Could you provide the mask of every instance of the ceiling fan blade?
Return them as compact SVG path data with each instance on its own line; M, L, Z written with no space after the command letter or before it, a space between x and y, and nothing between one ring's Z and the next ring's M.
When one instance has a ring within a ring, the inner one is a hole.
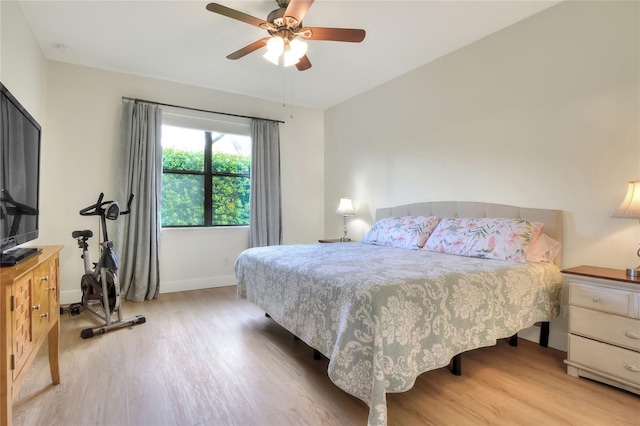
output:
M249 15L216 3L209 3L206 7L208 11L215 13L234 19L247 23L254 26L261 27L261 25L268 25L268 22L258 18Z
M228 59L236 60L265 46L266 46L266 42L272 37L265 37L250 44L234 52L227 56Z
M290 0L290 1L283 16L289 16L294 18L300 23L301 23L308 10L311 6L314 0Z
M303 71L308 69L312 66L307 56L307 55L302 56L299 61L296 65L296 67L299 71Z
M298 33L301 37L312 40L322 40L348 42L360 42L364 39L366 34L365 30L361 29L331 28L315 27L303 27ZM306 35L310 32L310 35Z

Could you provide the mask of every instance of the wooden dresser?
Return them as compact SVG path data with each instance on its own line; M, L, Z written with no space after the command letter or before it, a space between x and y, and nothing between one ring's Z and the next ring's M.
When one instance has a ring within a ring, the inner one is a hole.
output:
M0 267L0 316L2 323L0 330L1 349L0 354L0 426L7 426L12 424L12 403L26 377L30 366L46 338L48 339L48 347L50 368L53 385L60 382L59 367L59 253L64 246L46 246L37 254L12 267Z
M568 375L585 377L640 394L640 279L628 277L624 270L587 266L580 266L562 271L569 284L569 343L568 356L566 362Z

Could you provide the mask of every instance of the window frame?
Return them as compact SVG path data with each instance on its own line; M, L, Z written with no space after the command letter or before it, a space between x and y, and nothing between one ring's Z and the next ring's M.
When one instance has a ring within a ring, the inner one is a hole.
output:
M249 227L249 223L229 224L213 224L214 215L213 200L213 180L216 176L236 178L240 179L245 178L250 180L250 173L213 172L213 147L215 142L225 136L230 134L250 137L250 123L248 119L234 117L230 118L211 113L205 113L185 115L184 111L163 111L163 121L161 125L165 125L201 131L205 134L204 149L204 171L165 169L163 165L162 175L168 174L198 176L203 176L204 204L204 223L193 225L161 225L162 229L209 228ZM213 133L221 134L221 137L214 138Z

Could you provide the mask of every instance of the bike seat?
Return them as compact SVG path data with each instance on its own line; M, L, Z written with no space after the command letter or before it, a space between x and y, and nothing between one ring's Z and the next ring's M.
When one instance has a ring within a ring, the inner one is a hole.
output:
M72 232L72 238L78 239L79 238L87 239L93 236L93 234L91 230L78 230Z

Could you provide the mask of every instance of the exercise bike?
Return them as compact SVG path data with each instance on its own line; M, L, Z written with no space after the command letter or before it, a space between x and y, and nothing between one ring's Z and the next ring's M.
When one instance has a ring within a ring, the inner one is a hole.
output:
M134 193L129 196L126 211L120 211L119 203L112 201L103 201L104 193L100 193L96 203L80 210L79 215L84 216L100 216L103 239L101 245L99 262L91 264L88 241L93 235L92 230L78 230L72 232L72 237L77 240L78 247L82 249L81 259L83 259L85 272L81 279L82 301L59 309L61 314L68 313L72 316L78 315L86 309L93 313L103 321L103 325L93 328L88 328L81 331L81 338L86 339L92 337L96 334L103 334L109 331L147 322L143 314L128 318L124 318L120 295L120 288L117 274L118 266L118 259L113 249L113 243L108 237L107 220L116 220L119 216L130 214ZM117 319L112 318L117 313Z

